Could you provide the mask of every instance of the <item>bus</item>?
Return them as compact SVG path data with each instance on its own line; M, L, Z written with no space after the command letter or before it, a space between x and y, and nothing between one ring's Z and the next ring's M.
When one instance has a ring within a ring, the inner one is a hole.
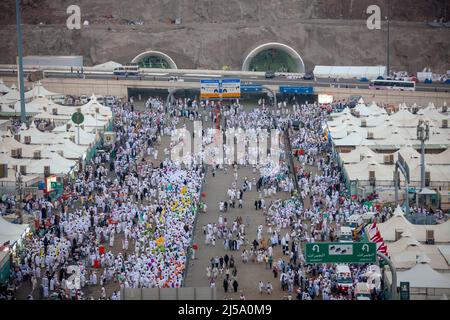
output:
M129 76L138 76L139 74L139 66L123 66L115 68L114 69L113 73L114 75Z
M415 82L413 81L405 81L385 80L372 80L369 85L369 89L382 90L391 90L410 91L415 91Z

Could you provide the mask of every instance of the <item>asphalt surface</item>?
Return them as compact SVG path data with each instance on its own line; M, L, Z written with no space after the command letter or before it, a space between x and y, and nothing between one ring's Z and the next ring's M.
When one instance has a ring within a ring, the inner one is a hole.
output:
M294 79L290 80L280 76L271 79L267 79L263 76L252 76L248 77L230 76L220 76L220 78L240 78L242 84L255 84L268 85L291 86L306 86L321 87L340 86L341 88L364 89L368 89L370 83L352 79L341 79L337 81L333 78L318 78L315 80ZM97 73L89 71L85 73L86 79L121 80L128 80L137 79L149 81L168 81L173 76L177 76L185 82L198 82L203 79L212 79L213 77L206 75L187 74L155 72L156 73L145 73L139 76L117 76L110 73L101 72ZM450 92L450 84L436 83L428 84L418 83L415 90L427 92ZM46 78L80 78L81 76L75 72L54 72L50 71L45 73ZM0 70L0 76L16 76L18 72L10 70Z

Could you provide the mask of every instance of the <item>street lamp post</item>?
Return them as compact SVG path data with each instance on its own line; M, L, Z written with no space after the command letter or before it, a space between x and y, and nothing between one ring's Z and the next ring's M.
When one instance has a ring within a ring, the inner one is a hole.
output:
M23 72L23 59L22 36L21 28L20 11L20 0L16 0L16 23L17 37L18 57L18 61L19 89L20 95L21 117L21 122L23 123L26 121L25 106L24 85Z
M16 212L19 223L22 223L22 210L23 192L23 182L22 175L19 170L16 173L16 194L19 200L17 201L16 202Z
M386 57L386 65L387 71L386 69L387 75L388 78L390 74L390 4L389 0L387 2L387 16L385 17L387 24L387 32Z
M429 140L429 121L419 120L419 122L417 126L417 140L421 141L421 189L422 191L425 187L425 141Z

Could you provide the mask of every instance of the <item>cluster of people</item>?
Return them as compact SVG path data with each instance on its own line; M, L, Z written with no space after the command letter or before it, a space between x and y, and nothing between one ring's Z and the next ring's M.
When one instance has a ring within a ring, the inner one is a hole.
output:
M152 100L145 112L135 111L131 103L120 103L112 108L115 116L114 129L118 137L110 150L97 155L82 167L77 176L65 189L65 196L56 201L45 198L31 200L26 205L35 215L35 233L26 242L17 263L13 264L11 282L16 289L23 282L28 280L31 285L30 299L37 288L40 298L50 298L52 294L62 299L85 299L83 291L86 287L101 286L100 298L107 298L105 286L113 284L121 288L156 287L164 288L168 287L175 288L182 286L188 256L191 251L192 230L199 202L201 185L204 173L202 166L183 168L166 159L155 165L150 161L163 134L171 123L166 122L161 105ZM77 277L65 272L67 267L78 266ZM119 290L114 290L110 299L120 299Z

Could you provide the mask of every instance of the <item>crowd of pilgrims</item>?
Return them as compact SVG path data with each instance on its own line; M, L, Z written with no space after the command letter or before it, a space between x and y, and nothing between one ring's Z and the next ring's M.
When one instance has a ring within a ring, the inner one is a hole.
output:
M206 275L212 287L216 287L219 278L223 278L223 289L226 294L231 286L237 290L237 269L234 256L239 257L241 262L264 265L266 269L273 273L275 281L279 281L281 289L286 292L288 300L294 297L301 300L320 299L354 299L354 289L344 294L338 292L335 268L331 265L307 265L300 247L301 242L328 241L336 241L337 237L336 231L351 214L370 211L368 207L345 196L345 186L339 166L333 159L330 145L324 135L323 127L328 113L314 104L294 104L292 110L283 109L284 101L274 111L262 106L249 113L233 108L225 119L226 125L259 128L273 128L286 129L286 124L292 125L294 121L302 121L303 125L298 131L290 130L292 150L301 149L305 152L295 154L297 164L296 172L301 191L298 198L294 190L292 179L288 178L288 166L282 161L281 175L260 172L260 179L251 181L246 176L240 190L236 185L237 176L227 192L229 199L219 202L219 211L223 212L217 221L203 226L206 246L216 246L216 240L223 241L224 249L230 251L230 255L212 257L206 269ZM240 215L233 221L228 221L226 213L229 208L235 208L235 198L241 199L246 191L251 191L252 185L258 189L259 198L255 203L255 210L263 209L266 220L266 226L258 225L256 235L246 235L246 228L251 223L248 214L245 222ZM365 266L351 266L354 287L358 281L364 281ZM292 195L291 199L271 201L266 205L264 199L279 194L280 190ZM260 281L257 287L260 293L272 294L273 284ZM385 221L392 213L391 208L384 208L380 215ZM273 251L277 246L281 247L282 257L274 261ZM383 298L383 293L377 289L372 293L373 298ZM308 207L304 206L304 202L309 203ZM318 170L310 170L313 166Z
M189 252L194 220L200 199L201 183L205 174L204 168L193 161L182 169L179 163L173 163L168 158L172 144L164 152L165 159L158 166L143 158L157 159L161 135L168 135L183 122L186 128L186 119L199 120L221 129L240 128L259 132L264 129L284 131L295 122L301 121L302 125L297 131L289 129L292 150L304 150L295 154L297 164L295 170L300 188L297 194L284 151L284 140L280 139L280 163L277 171L270 162L260 165L253 165L253 172L259 171L259 179L245 179L241 186L237 185L239 166L250 165L248 156L231 166L235 180L227 191L227 197L217 205L222 213L217 222L202 226L206 245L214 247L219 238L230 255L212 257L206 271L211 286L216 286L217 276L222 275L224 291L238 290L236 256L244 263L264 264L292 300L292 294L298 299L350 299L354 297L353 289L345 295L338 293L334 266L305 264L300 242L334 241L339 228L350 215L369 211L368 207L347 197L342 174L323 131L328 111L313 104L298 104L295 100L290 110L285 100L273 108L260 99L257 107L247 113L239 103L222 106L220 115L210 102L191 100L179 101L166 108L159 99L148 99L145 112L135 111L132 104L120 102L113 110L115 115L114 126L117 138L111 150L96 156L82 168L68 188L69 196L53 202L45 198L27 202L24 210L36 213L35 233L25 246L19 264L13 266L13 276L9 286L14 289L23 281L30 281L33 290L39 290L39 297L48 298L52 293L62 299L85 299L83 288L101 285L101 298L108 299L104 285L117 282L121 288L154 287L181 287ZM226 211L232 208L241 209L246 191L257 190L259 197L255 200L255 210L263 210L267 226L259 225L256 235L247 235L246 229L251 223L248 212L244 220L241 214L235 221L227 221ZM79 264L81 290L71 290L73 278L66 272L68 264ZM354 284L363 280L364 266L352 266ZM273 284L260 281L257 287L260 293L272 294ZM265 198L270 198L283 191L291 195L291 199L266 202ZM281 245L283 257L274 262L273 249ZM380 215L385 221L392 213L392 209L384 208ZM212 167L214 177L216 170L228 171L228 166L220 164ZM2 211L15 200L6 198L0 204ZM202 132L204 145L212 142L212 137ZM114 291L110 299L120 299L120 291ZM117 239L121 239L121 250L114 249ZM374 291L373 298L382 298L382 292Z
M90 298L82 292L90 286L101 285L101 298L107 299L105 285L117 282L121 288L154 287L181 287L191 240L194 220L200 196L201 183L204 173L202 166L183 168L166 159L157 166L143 158L155 155L156 147L167 125L163 112L158 106L142 112L135 111L130 103L121 103L114 107L114 130L118 136L110 151L98 154L86 164L65 190L67 196L55 201L45 198L29 201L24 209L35 214L35 233L26 242L18 263L13 266L12 280L9 285L9 292L13 292L23 281L30 281L32 292L37 290L40 298L79 299ZM67 272L67 267L74 264L79 265L79 281ZM120 299L120 290L114 290L110 299ZM81 290L76 289L76 281L80 282ZM115 249L121 238L120 249Z
M299 165L296 172L300 188L300 198L294 197L290 199L276 201L267 212L266 220L268 227L266 236L269 240L269 248L264 250L263 260L273 273L274 278L278 278L282 290L287 292L289 300L294 295L297 299L304 300L314 299L318 297L325 300L342 299L354 299L354 289L358 281L364 281L365 265L357 266L351 265L353 286L347 293L343 294L338 291L335 266L331 265L307 265L299 244L303 242L330 241L337 241L337 231L347 218L354 213L362 214L371 210L361 202L355 201L345 196L346 192L342 174L338 164L333 158L331 146L325 137L323 128L328 112L312 104L307 104L299 106L294 105L291 121L302 120L303 126L297 131L291 131L291 145L293 150L298 149L305 151L294 154ZM287 258L280 259L274 264L270 248L278 245L282 246L282 254ZM372 299L382 299L384 293L377 288L372 293ZM392 213L392 208L384 208L380 215L387 219ZM317 170L306 169L306 165L317 168ZM260 291L264 289L264 284L259 283ZM303 203L309 203L308 207Z

